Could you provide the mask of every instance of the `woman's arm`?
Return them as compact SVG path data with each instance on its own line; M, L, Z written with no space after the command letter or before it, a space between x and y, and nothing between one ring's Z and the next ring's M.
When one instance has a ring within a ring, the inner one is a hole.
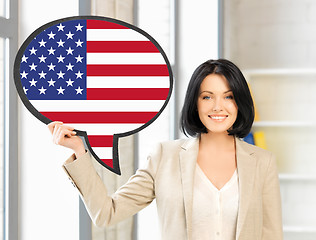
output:
M78 190L90 216L94 224L101 227L114 224L136 213L151 203L155 197L154 184L155 175L160 161L161 146L160 144L149 158L148 156L147 166L143 169L138 170L135 175L130 178L128 182L115 192L112 196L108 196L107 190L104 184L94 168L92 163L93 159L92 155L88 152L86 152L82 141L79 137L75 136L75 133L71 127L64 125L60 122L54 122L48 125L53 137L54 143L60 145L73 149L75 153L64 163L63 167L74 185Z
M282 220L281 201L279 180L276 161L274 155L271 155L270 162L268 167L263 189L263 229L262 240L268 240L272 239L275 240L283 240Z

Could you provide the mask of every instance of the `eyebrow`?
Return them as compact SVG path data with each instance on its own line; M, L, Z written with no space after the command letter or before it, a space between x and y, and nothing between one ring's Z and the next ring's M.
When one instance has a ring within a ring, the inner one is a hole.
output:
M209 91L203 91L201 92L200 93L200 94L204 93L204 92L212 94L215 94L213 92ZM227 92L232 92L232 90L227 90L229 91L225 91L224 94L229 93Z

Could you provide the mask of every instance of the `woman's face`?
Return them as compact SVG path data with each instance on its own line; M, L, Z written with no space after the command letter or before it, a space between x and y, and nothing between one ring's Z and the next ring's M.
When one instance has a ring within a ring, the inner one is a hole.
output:
M223 132L227 133L227 132L233 125L237 117L238 109L237 105L234 99L233 93L229 86L228 82L223 75L215 74L210 74L203 80L200 86L200 90L198 99L197 103L197 107L200 120L206 128L208 132L220 133Z

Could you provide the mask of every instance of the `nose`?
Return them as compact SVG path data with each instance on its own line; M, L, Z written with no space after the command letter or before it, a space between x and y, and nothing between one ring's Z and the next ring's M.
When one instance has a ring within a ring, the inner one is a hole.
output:
M214 102L213 109L214 112L218 112L222 111L222 102L220 98L215 98Z

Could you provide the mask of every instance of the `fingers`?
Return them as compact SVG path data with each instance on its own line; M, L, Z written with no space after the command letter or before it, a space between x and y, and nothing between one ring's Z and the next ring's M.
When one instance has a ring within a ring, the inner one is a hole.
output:
M55 121L48 124L49 131L53 134L54 129L56 125L62 125L63 123L64 122Z
M74 130L74 128L63 124L62 122L53 122L48 125L50 131L51 131L53 138L53 142L58 145L63 145L65 138L71 138L71 137L76 135L76 132L72 130Z

